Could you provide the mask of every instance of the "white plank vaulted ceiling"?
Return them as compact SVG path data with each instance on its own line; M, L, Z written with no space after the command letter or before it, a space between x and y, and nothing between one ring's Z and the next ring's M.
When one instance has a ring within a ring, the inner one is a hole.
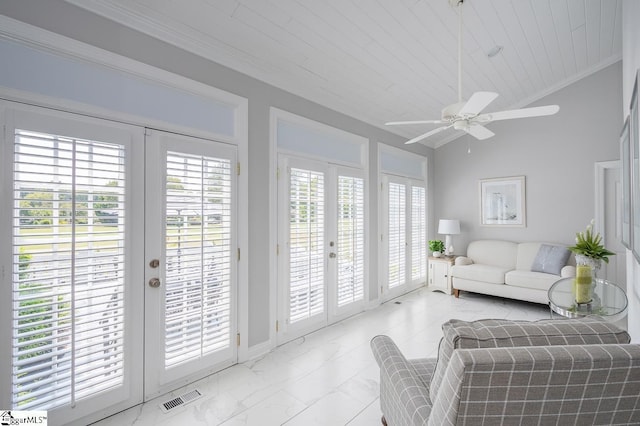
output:
M410 138L438 126L434 125L385 127L385 121L438 119L442 108L457 101L457 12L446 0L67 0L72 3L260 80L371 124ZM484 112L521 107L621 59L621 0L466 0L463 5L463 98L476 91L495 91L501 95ZM452 129L421 142L429 146L437 147L463 134ZM503 46L503 50L491 59L487 54L494 46Z

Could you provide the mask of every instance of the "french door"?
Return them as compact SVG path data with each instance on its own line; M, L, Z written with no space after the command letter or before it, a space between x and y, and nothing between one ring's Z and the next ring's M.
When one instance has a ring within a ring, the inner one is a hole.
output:
M318 329L364 308L366 271L365 264L365 181L362 171L303 159L281 156L279 160L280 177L278 219L279 235L278 294L278 344L283 343Z
M3 407L18 410L47 410L49 424L71 424L99 418L142 402L143 331L142 238L137 238L135 230L144 220L143 187L144 177L134 165L143 162L143 129L44 110L12 108L5 113L6 131L2 146L3 192L1 238L2 266L8 273L3 276L0 328L3 340L0 370L0 394Z
M384 174L383 178L381 203L382 209L382 230L383 249L381 253L381 277L386 278L383 285L385 301L399 296L425 283L427 274L426 188L423 181Z
M235 218L236 159L235 148L209 141L152 130L147 134L146 169L146 214L145 333L145 400L159 395L188 382L237 362L236 327L236 314L237 296Z
M18 410L47 410L50 424L86 424L130 407L237 361L236 334L235 149L223 144L154 131L145 139L145 129L41 109L9 106L2 115L7 126L2 144L0 255L3 271L0 292L0 335L6 344L0 346L0 407Z

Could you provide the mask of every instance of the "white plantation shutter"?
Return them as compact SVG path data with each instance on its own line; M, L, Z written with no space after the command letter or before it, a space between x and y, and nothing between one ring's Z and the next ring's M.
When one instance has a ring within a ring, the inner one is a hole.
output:
M427 242L426 238L426 192L424 187L420 186L411 186L411 228L412 276L412 280L419 280L426 277Z
M165 284L165 367L169 368L184 362L195 360L213 352L227 348L231 343L231 250L231 209L232 201L231 164L230 160L173 152L167 152L167 161L165 240L165 257L166 261Z
M124 380L124 352L125 200L125 151L122 145L59 136L16 129L14 143L13 269L12 406L17 409L47 410L72 405L78 400L121 386Z
M324 312L324 285L325 277L324 228L325 222L324 177L323 173L306 170L291 168L290 173L289 198L289 223L290 227L289 244L290 267L289 274L289 320L291 324Z
M338 306L343 306L363 299L364 295L364 180L360 178L347 176L338 176L338 224L337 259L338 267L337 300Z
M389 181L388 188L388 278L389 288L393 288L405 283L406 271L406 243L407 239L406 232L406 185Z

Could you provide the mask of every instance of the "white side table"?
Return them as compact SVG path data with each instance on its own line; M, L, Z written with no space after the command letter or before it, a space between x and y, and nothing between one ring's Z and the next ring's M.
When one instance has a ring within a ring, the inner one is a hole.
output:
M432 291L440 291L446 294L452 294L452 282L450 270L454 263L457 256L452 255L450 256L434 257L430 256L428 259L429 268L428 273L428 289Z

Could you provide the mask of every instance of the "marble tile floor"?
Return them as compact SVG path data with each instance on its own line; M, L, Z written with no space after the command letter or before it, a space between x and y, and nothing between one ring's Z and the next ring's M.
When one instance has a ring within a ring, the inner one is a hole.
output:
M260 358L236 365L177 390L172 395L179 395L196 388L204 394L199 399L165 413L158 406L170 398L169 394L95 423L99 426L146 425L258 425L262 426L281 425L293 426L328 425L380 425L378 376L379 372L369 346L370 339L377 334L387 334L394 339L407 358L436 356L438 344L442 335L441 324L451 318L470 320L485 318L500 318L526 320L549 318L549 310L547 306L466 293L462 294L459 299L440 293L420 289L368 311L276 348Z

